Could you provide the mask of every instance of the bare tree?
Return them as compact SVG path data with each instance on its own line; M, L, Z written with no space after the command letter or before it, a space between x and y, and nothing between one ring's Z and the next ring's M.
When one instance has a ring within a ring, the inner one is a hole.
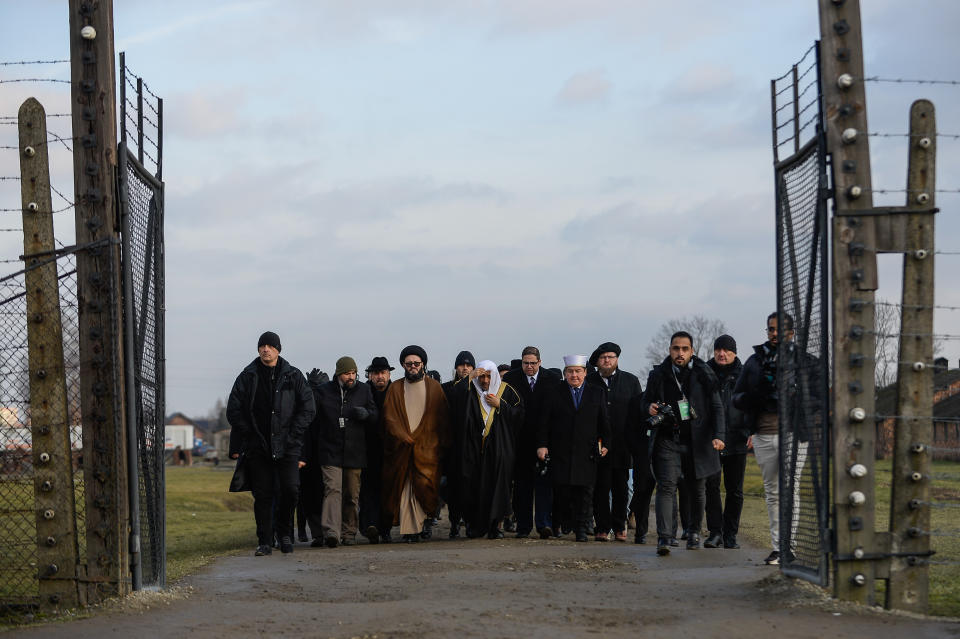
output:
M878 297L875 303L874 330L876 339L875 346L875 384L877 388L882 388L895 382L897 377L899 354L899 336L901 321L901 307Z
M646 357L651 368L661 363L668 354L670 339L673 334L678 331L685 331L693 337L693 348L696 355L705 361L712 357L712 348L714 340L719 336L727 332L724 323L720 320L699 315L670 319L661 326L650 341L646 349Z

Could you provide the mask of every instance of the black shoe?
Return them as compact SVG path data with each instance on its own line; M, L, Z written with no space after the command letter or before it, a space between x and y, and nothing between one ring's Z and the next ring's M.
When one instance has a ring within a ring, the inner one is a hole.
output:
M381 533L380 538L380 542L384 544L389 544L393 542L391 535L388 533Z
M418 543L420 539L420 534L405 534L401 536L404 543Z
M325 538L324 544L329 548L335 548L338 546L339 542L338 538L335 536L329 536Z
M676 537L671 537L668 541L669 546L673 547L677 547L679 546L679 542Z
M435 524L436 519L428 519L425 520L423 529L419 535L422 540L428 540L432 538L432 529Z
M487 534L487 538L492 540L499 539L504 539L504 532L497 528L492 528Z
M449 534L449 538L452 539L456 539L460 538L460 533L459 526L454 526L456 527L451 527Z
M776 551L772 551L764 561L764 564L769 565L780 565L780 552Z
M549 526L544 526L546 527L541 528L539 532L540 539L544 540L548 539L554 535L553 529Z
M687 549L699 549L701 546L701 539L699 535L700 534L692 533L688 535L686 546Z
M311 541L310 546L316 548L321 547L324 545L324 541L322 538L318 537L316 538L315 538Z
M689 535L688 531L684 531L680 537L680 540L687 540L689 536Z
M727 537L724 541L724 548L731 549L739 549L740 545L737 542L736 537Z
M257 547L255 552L255 556L263 556L272 554L272 547L268 544L262 544Z
M345 537L340 540L341 545L346 546L351 546L355 544L355 542L354 538L350 537Z
M516 521L511 518L505 518L503 524L503 528L504 532L516 532L517 528Z
M671 540L660 538L657 543L657 556L666 556L670 554L670 544Z
M641 544L641 545L646 543L646 536L647 535L644 534L640 535L635 535L634 539L634 543L637 544Z
M287 536L282 536L280 543L280 549L283 554L288 554L293 552L293 542L291 537Z
M708 538L703 544L705 548L719 548L723 546L723 541L720 535L715 534L708 537Z
M309 541L309 539L306 532L301 530L298 534L298 540L301 542L305 542Z
M515 538L520 539L525 539L530 537L530 533L526 532L522 533L518 532L517 534L516 532Z
M374 544L379 543L379 532L376 526L371 525L366 527L364 531L364 536L368 539L369 543Z
M585 533L577 533L575 537L575 541L578 542L586 542L590 539L589 538Z

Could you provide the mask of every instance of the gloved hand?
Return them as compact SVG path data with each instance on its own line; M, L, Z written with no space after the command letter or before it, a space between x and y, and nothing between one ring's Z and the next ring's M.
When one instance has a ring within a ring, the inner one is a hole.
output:
M329 376L325 373L321 371L317 368L313 368L307 375L307 380L310 385L315 387L329 381Z
M358 420L362 421L366 420L369 416L370 412L366 408L361 406L353 407L353 412L352 417Z

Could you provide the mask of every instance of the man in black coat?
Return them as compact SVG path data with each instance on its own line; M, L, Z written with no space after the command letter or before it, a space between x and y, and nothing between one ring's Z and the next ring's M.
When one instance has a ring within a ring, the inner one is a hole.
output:
M618 360L621 350L617 343L605 342L596 349L596 371L588 374L587 383L593 384L604 391L611 430L610 453L599 462L594 492L593 512L596 526L594 532L596 541L607 541L612 530L617 541L626 542L629 473L632 465L631 453L627 445L625 432L629 406L632 399L643 395L639 379L634 374L618 369Z
M325 545L332 548L339 544L350 545L354 543L358 527L358 502L360 487L361 471L366 465L366 426L377 422L378 413L369 386L357 382L357 367L353 358L345 356L337 360L333 379L320 387L316 418L311 426L313 440L316 444L314 457L320 465L324 489L320 525Z
M560 533L559 526L555 530L552 517L553 503L552 481L549 476L539 473L537 465L537 439L544 399L561 380L558 374L541 366L540 350L532 345L523 348L520 366L504 375L504 379L521 397L524 407L524 420L518 431L516 447L516 460L514 472L514 485L513 508L517 523L516 538L527 538L535 526L542 540Z
M230 457L234 459L242 458L237 464L247 476L253 493L258 542L255 554L259 556L271 554L274 531L274 500L277 500L276 529L279 534L281 552L293 552L293 513L298 494L299 470L305 463L301 458L304 434L315 413L314 399L302 373L279 355L281 348L279 336L268 330L258 339L258 357L245 368L236 379L228 400L226 414L232 428Z
M516 432L523 420L523 404L517 392L508 384L501 380L496 366L491 360L483 360L470 375L471 379L456 385L451 395L451 416L461 434L458 451L460 475L457 481L460 490L459 501L467 528L467 536L473 538L486 534L491 539L503 538L500 522L509 511L512 479L514 467Z
M449 538L454 539L460 536L460 524L464 517L460 503L461 489L459 484L461 475L459 451L462 443L462 436L459 429L461 425L456 416L451 413L450 426L450 446L445 453L441 465L444 479L441 484L441 497L447 504L450 523ZM470 351L462 350L455 358L453 377L450 381L440 384L449 405L452 404L454 388L460 386L469 381L470 376L476 365L475 359Z
M537 456L542 462L550 455L549 465L554 487L554 524L562 527L566 525L574 528L577 542L586 542L592 517L593 493L598 461L608 453L607 443L611 436L605 398L601 389L585 383L586 375L587 357L582 355L564 356L564 381L554 386L550 395L546 398L539 428Z
M647 422L649 415L643 401L643 394L632 398L629 405L625 429L625 440L633 459L633 494L630 504L630 510L635 513L636 525L634 543L645 544L649 525L649 513L652 496L656 485L656 481L652 468L650 453L649 429Z
M737 355L736 341L729 335L721 335L714 342L714 357L707 362L719 380L721 399L724 405L726 430L725 447L720 453L721 473L716 473L708 477L705 484L706 514L709 537L703 544L708 548L739 548L737 537L743 504L743 483L748 449L747 441L750 434L744 413L733 405L734 389L743 367ZM726 494L726 502L722 503L720 490L721 474Z
M655 475L657 480L656 513L658 538L657 553L662 556L670 554L670 539L675 535L677 484L683 480L690 496L689 527L687 549L700 548L699 532L704 510L704 479L720 470L718 451L723 449L725 433L724 412L716 377L708 365L694 355L692 338L685 330L672 334L669 356L650 372L642 405L650 416L663 418L660 424L650 424L653 449L652 456Z
M382 412L385 394L391 382L390 373L395 368L390 366L386 357L380 356L373 358L365 372L378 415L377 420L366 424L366 440L367 466L362 470L359 503L359 521L360 529L370 542L374 544L380 541L387 543L391 540L390 533L391 523L383 516L381 508L381 495L383 452L383 433Z

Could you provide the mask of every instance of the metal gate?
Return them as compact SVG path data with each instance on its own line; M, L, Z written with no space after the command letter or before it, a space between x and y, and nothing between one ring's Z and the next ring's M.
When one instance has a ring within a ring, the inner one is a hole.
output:
M161 180L162 136L162 100L153 94L141 79L130 72L121 53L121 140L118 149L120 201L122 213L122 247L126 397L128 432L128 466L138 469L137 481L129 481L134 552L139 551L139 559L132 562L133 587L162 586L165 582L164 424L165 413L163 184ZM127 87L132 88L135 102L128 97ZM127 126L132 123L134 127L129 139Z
M820 85L819 47L816 43L788 73L771 82L776 200L777 311L780 342L777 366L777 385L780 437L779 521L781 565L784 573L826 585L829 579L829 424L829 327L827 237L827 174Z

